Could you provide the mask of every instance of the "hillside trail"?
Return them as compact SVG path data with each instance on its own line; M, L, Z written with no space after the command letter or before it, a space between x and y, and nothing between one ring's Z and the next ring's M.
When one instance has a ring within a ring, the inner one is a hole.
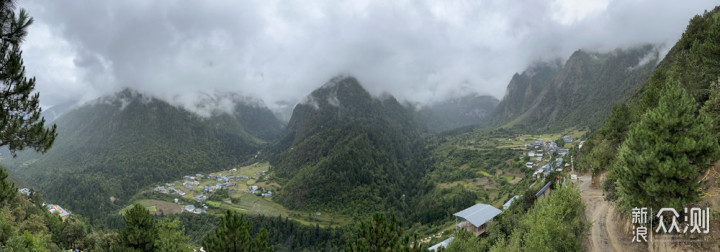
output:
M586 206L585 214L588 221L592 223L592 226L588 233L585 243L585 251L647 251L647 248L643 249L636 246L632 246L631 242L632 236L626 235L623 231L618 229L617 214L613 205L604 200L603 192L599 182L593 184L590 174L579 176L579 185L581 192L581 197Z

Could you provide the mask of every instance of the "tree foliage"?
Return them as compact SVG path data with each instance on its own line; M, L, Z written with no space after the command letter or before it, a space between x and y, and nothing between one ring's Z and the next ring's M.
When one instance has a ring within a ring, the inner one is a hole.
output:
M7 180L8 176L8 174L6 170L2 167L0 167L0 206L4 205L7 202L11 200L17 195L17 191L13 183Z
M268 244L268 235L267 230L261 229L254 239L251 235L252 226L249 221L245 219L245 215L242 215L228 209L221 219L215 230L208 235L201 245L208 251L271 251L272 249Z
M633 125L629 131L627 140L621 145L619 152L619 162L616 170L618 179L617 183L621 206L626 210L633 207L646 206L658 209L662 207L681 208L684 204L698 201L700 183L697 178L709 167L711 159L717 156L720 151L717 140L710 132L712 121L704 112L697 113L696 105L692 97L673 80L666 82L661 91L658 106L647 111L641 118L639 122Z
M7 146L14 156L16 150L22 150L27 146L43 153L50 148L56 136L56 129L54 125L49 129L45 129L45 120L41 116L41 109L39 105L39 93L32 94L35 87L35 78L26 78L25 69L22 57L21 44L27 34L27 29L34 21L23 8L16 14L14 0L0 2L0 137L0 146Z
M147 209L139 204L136 204L127 211L123 217L126 227L119 231L119 244L125 249L144 251L152 251L155 245L155 241L157 237L157 231L154 224L154 219Z
M171 220L168 218L163 218L157 225L157 239L154 244L155 251L166 252L186 252L190 251L189 237L185 235L185 228L180 226L179 220Z
M401 225L393 215L388 219L384 213L375 213L369 223L363 222L360 227L354 238L347 243L346 251L422 251L422 245L415 242L411 243L409 235L405 234Z
M508 239L501 239L492 247L491 251L579 251L583 249L583 242L589 226L585 217L585 206L582 202L579 190L573 186L564 186L556 190L548 197L541 200L532 208L528 212L520 221L518 225Z

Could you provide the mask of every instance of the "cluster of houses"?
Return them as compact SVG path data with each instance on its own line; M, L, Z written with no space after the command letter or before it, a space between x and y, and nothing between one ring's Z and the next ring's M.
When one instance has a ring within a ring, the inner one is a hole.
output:
M207 206L205 205L204 204L203 208L197 208L193 205L187 205L183 207L183 211L195 214L198 214L207 213Z
M247 192L251 194L255 194L259 192L262 188L252 185L254 186L248 186L248 190ZM273 195L272 191L264 191L266 192L262 192L261 195L263 197L270 197Z
M184 191L177 189L173 187L173 184L167 184L167 187L163 186L158 186L155 188L154 189L155 192L159 192L165 194L176 194L180 196L184 196L186 194Z
M526 149L530 149L527 154L530 157L536 157L539 162L546 155L550 155L557 154L563 156L567 155L569 153L569 149L563 148L559 148L555 141L545 141L545 142L538 140L532 140L534 141L525 142ZM568 138L568 140L572 140L572 137L564 136L563 139Z
M70 213L60 206L55 204L47 204L43 203L42 205L52 214L56 214L60 217L63 222L65 222L70 215ZM30 197L32 191L28 188L20 188L19 190L18 188L18 193L25 196L26 197Z
M553 169L553 167L558 167L554 170L561 171L564 157L569 154L569 149L565 148L559 148L555 141L550 141L530 140L525 143L525 147L528 149L527 156L532 158L536 158L536 162L531 161L525 162L525 167L537 170L533 173L533 177L538 178L541 174L548 175ZM560 157L555 159L555 163L543 164L539 163L543 161L545 156L548 156L556 154ZM569 136L563 136L562 140L566 142L571 142L575 139ZM565 167L570 166L566 162Z

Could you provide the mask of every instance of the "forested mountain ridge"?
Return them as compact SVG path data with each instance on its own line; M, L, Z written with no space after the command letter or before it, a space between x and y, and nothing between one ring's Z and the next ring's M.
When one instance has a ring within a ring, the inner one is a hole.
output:
M619 49L606 53L598 53L578 50L560 67L555 63L540 64L519 75L515 75L508 86L508 91L493 115L493 126L513 126L531 130L559 130L571 127L595 128L607 117L613 105L623 101L632 94L639 84L647 78L659 60L658 48L650 44L627 49Z
M49 201L61 204L94 220L102 219L114 210L127 204L126 200L140 189L155 183L177 178L181 175L220 170L249 161L265 142L274 139L282 126L278 127L271 112L266 108L237 103L233 115L218 112L209 117L203 117L155 98L127 89L113 95L103 97L65 113L56 120L59 135L51 149L44 155L26 151L19 153L17 158L4 160L6 164L16 175L42 193ZM272 122L266 126L251 126L259 122Z
M402 207L405 197L411 197L415 190L410 190L420 178L424 168L417 164L416 154L422 149L419 136L420 132L410 110L400 104L391 96L380 98L372 97L358 82L355 78L339 76L332 79L309 95L296 106L285 133L275 147L271 163L274 174L286 183L276 200L288 207L294 209L357 211L365 213Z
M720 44L720 23L717 19L720 15L720 7L715 7L712 11L693 17L679 40L657 66L650 77L645 80L627 101L615 107L610 115L597 130L593 131L579 156L579 160L582 165L597 171L610 170L618 153L617 149L626 139L630 125L639 121L640 117L649 110L657 106L657 100L663 85L669 81L676 81L688 93L695 99L697 107L702 108L705 104L707 108L703 108L715 121L711 130L714 134L720 131L717 109L712 106L718 99L712 96L718 93L717 81L720 74L720 66L718 59Z
M468 126L481 125L489 117L500 101L496 98L488 95L481 95L475 93L464 96L450 99L440 102L423 106L417 111L417 119L428 130L432 132L440 132Z
M546 62L535 64L520 74L516 73L512 78L507 88L506 93L493 112L492 117L493 123L497 124L510 121L520 116L527 111L534 105L535 101L546 88L562 66L560 61L556 62Z

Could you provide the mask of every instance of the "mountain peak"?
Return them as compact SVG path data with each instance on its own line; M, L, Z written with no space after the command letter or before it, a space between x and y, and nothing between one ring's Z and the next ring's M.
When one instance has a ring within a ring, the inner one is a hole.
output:
M354 77L341 75L332 78L320 87L315 90L303 99L299 104L311 106L316 110L326 106L339 107L353 104L357 102L366 101L370 101L373 99L370 95Z

